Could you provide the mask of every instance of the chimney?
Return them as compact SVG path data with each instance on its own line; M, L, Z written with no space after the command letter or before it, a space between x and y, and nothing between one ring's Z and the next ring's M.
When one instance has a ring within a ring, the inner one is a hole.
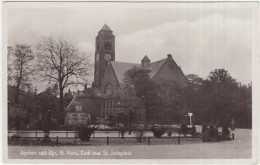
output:
M172 58L172 55L170 54L167 55L169 60L169 58Z
M147 56L146 54L144 58L143 58L141 62L143 68L144 67L146 67L149 63L150 65L150 60Z

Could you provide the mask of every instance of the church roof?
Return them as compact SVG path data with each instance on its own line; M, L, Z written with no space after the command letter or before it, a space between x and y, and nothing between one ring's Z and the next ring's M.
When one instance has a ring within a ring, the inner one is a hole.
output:
M72 100L68 106L67 105L66 111L75 111L75 106L81 106L83 107L82 111L79 112L87 112L91 113L93 109L94 110L98 110L99 108L99 104L97 103L99 103L98 99L94 97L84 96L80 96L76 95Z
M112 69L113 67L116 76L120 84L123 83L124 77L125 72L128 70L133 68L134 67L141 67L141 64L129 63L123 62L119 62L111 61ZM150 77L153 78L157 72L158 72L165 62L166 62L167 58L165 58L165 59L153 62L147 65L145 68L150 70Z
M106 24L104 24L104 25L101 29L100 31L112 31L108 25Z
M133 91L129 89L124 88L119 90L118 90L111 96L109 97L112 98L119 98L120 100L120 104L115 105L117 106L121 106L125 107L126 106L130 107L130 106L134 107L138 107L143 106L144 103L142 99L136 95Z
M113 95L109 96L109 98L113 97L111 98L116 98L120 97L120 99L125 99L134 98L138 98L134 92L129 89L125 88L121 88L123 89L118 89Z
M123 83L124 75L127 70L131 69L135 66L139 67L140 65L141 64L129 63L123 62L119 62L111 61L111 64L114 70L116 76L119 82L119 83Z
M153 78L155 75L160 69L167 60L167 58L164 59L150 63L149 63L145 68L150 70L150 74L149 72L151 78Z

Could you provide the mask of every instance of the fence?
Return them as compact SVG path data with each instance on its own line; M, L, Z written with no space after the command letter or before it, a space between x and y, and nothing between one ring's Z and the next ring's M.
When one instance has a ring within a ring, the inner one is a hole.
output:
M91 140L88 142L79 142L79 145L133 145L133 144L137 145L142 144L142 145L146 144L148 145L167 144L178 144L199 143L203 143L205 142L205 138L201 136L186 136L180 135L176 133L169 137L167 134L160 138L153 137L153 133L148 131L145 132L147 132L144 136L140 138L137 134L137 131L133 131L132 134L126 133L122 136L121 137L122 134L118 131L95 131L95 132L92 136ZM49 136L52 141L57 145L62 145L71 144L74 142L76 142L75 133L74 131L50 131ZM8 134L8 139L14 135L18 135L22 139L33 139L38 140L44 137L44 135L43 131L40 131L36 130L34 131L9 131ZM230 134L232 140L235 138L233 133Z
M9 137L14 136L12 135L17 135L21 137L28 138L39 138L44 137L44 133L43 131L35 130L26 131L24 130L13 130L8 132ZM117 130L106 130L102 131L98 130L93 133L92 137L108 137L106 136L113 137L119 137L121 136L121 132ZM75 136L75 131L71 131L67 130L68 131L50 131L49 134L50 137L54 137L58 136L62 138L74 138ZM139 130L131 130L131 134L129 130L125 130L124 137L136 137L135 133L141 131ZM146 137L152 137L153 135L152 131L144 131ZM177 136L180 134L176 133L172 133L172 136ZM164 136L167 136L166 132Z

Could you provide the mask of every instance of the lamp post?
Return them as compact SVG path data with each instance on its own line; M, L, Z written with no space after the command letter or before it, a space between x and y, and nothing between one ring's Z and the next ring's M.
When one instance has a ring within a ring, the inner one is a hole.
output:
M131 131L132 117L132 110L134 109L130 108L129 109L129 135L131 135Z
M192 119L193 113L188 113L188 114L190 121L190 125L192 125Z
M124 128L126 131L127 127L126 129L127 121L127 113L124 113L124 120L125 118L124 123Z
M46 141L50 141L49 134L51 119L51 110L48 110L47 113L47 115L45 115L44 126L44 140Z

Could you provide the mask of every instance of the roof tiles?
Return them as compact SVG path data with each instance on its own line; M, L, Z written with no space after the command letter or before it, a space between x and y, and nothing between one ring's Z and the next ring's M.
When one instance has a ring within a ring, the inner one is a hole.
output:
M124 74L125 74L127 70L132 69L134 67L141 67L141 64L131 63L122 62L118 62L112 61L111 63L112 67L114 70L116 76L120 84L122 84L124 79ZM165 62L166 62L167 58L165 58L165 59L153 62L147 65L145 68L150 70L150 77L153 78L153 77L160 69Z

